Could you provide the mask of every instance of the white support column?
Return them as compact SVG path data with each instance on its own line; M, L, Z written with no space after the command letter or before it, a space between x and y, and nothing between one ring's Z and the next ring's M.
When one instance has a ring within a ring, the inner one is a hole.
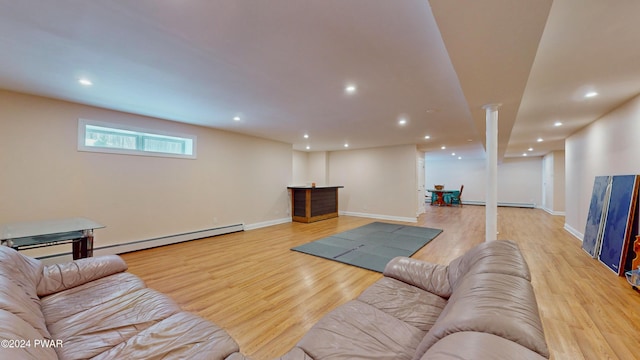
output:
M497 164L498 156L497 152L498 138L498 108L501 104L488 104L483 106L486 112L486 203L486 214L485 241L492 241L497 239Z

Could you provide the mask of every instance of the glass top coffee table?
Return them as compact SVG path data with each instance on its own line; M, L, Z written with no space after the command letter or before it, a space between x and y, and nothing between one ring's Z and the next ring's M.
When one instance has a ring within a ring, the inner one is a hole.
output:
M7 224L0 224L0 244L6 246L19 250L29 249L61 244L72 243L72 250L73 259L85 258L93 256L93 230L106 227L90 219L82 218L68 218L68 219L27 222L22 222Z

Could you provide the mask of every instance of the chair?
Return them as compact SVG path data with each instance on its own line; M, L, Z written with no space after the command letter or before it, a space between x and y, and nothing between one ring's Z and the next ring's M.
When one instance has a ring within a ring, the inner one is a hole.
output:
M448 200L448 204L453 205L457 205L462 206L461 197L463 191L464 185L461 185L460 191L455 191L449 195Z

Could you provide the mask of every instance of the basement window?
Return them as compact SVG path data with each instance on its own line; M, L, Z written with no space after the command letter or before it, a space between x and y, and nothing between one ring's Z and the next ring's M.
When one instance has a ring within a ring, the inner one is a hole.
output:
M84 151L149 156L172 157L196 159L196 135L175 134L146 129L136 128L129 126L83 119L79 119L78 132L78 151Z

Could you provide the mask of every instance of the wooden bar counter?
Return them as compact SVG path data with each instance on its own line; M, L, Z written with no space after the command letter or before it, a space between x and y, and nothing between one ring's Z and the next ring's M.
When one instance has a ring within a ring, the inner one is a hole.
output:
M290 186L289 189L291 196L292 221L308 223L336 217L338 216L338 189L345 186Z

